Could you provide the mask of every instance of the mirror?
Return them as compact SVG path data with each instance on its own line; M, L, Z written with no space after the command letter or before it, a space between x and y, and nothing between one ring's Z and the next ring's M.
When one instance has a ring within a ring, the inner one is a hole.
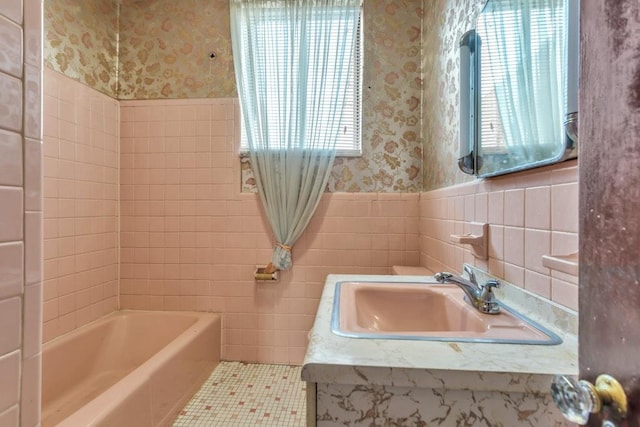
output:
M577 156L577 102L579 43L579 0L489 0L478 17L475 30L467 32L460 41L461 69L461 133L459 167L463 172L485 177L494 176L563 161Z

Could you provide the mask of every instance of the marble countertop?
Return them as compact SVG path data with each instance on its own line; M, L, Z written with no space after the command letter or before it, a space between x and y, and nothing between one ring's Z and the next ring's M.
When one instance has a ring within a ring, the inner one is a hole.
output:
M335 286L338 281L434 282L431 277L419 276L328 275L311 334L303 366L302 379L309 382L347 384L374 384L405 387L445 388L451 389L486 390L512 392L548 392L552 374L578 375L577 313L535 296L511 285L505 286L497 295L501 301L561 336L563 343L554 346L424 341L351 338L339 336L331 332L331 320Z

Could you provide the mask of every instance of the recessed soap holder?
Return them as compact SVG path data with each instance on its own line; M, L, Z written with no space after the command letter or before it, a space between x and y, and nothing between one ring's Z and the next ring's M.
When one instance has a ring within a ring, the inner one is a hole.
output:
M450 241L454 243L465 244L470 245L472 254L477 258L485 260L488 259L488 223L483 223L472 222L469 224L471 229L470 233L459 235L454 234L450 235Z

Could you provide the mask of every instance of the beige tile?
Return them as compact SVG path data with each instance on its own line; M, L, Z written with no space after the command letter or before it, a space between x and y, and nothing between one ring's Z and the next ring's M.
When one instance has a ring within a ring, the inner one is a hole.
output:
M19 296L23 288L23 246L22 242L8 243L0 244L0 299L4 299L13 296Z
M0 128L18 132L22 132L22 102L23 96L21 80L15 78L2 73L0 73Z
M16 351L6 354L0 351L0 377L3 381L0 381L0 412L1 412L19 402L20 392L20 384L21 364L20 351ZM0 317L2 312L0 309Z
M18 186L22 185L22 136L18 133L6 131L0 129L0 185L14 186Z
M23 192L21 188L4 187L0 187L0 199L2 202L0 205L0 242L5 242L22 240L23 236Z

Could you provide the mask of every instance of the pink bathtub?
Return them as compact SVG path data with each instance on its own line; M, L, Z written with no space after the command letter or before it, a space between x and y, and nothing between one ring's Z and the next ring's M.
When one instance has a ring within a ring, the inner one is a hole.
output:
M42 426L78 427L99 426L119 426L153 427L169 425L178 413L219 362L220 352L221 320L219 314L180 312L120 311L45 344L42 357Z

